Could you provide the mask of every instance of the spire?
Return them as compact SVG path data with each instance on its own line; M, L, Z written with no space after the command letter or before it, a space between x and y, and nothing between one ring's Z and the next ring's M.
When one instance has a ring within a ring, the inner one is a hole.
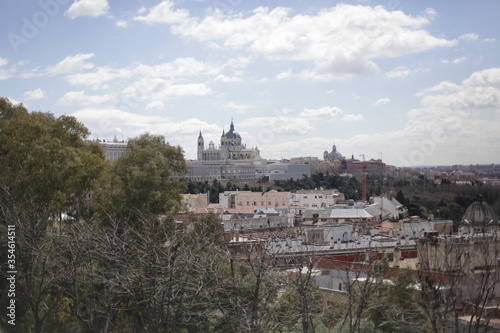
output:
M233 117L232 119L231 117L230 131L234 131Z
M224 137L225 135L225 131L223 128L223 131L221 137Z
M197 138L203 138L202 133L200 128L199 137Z

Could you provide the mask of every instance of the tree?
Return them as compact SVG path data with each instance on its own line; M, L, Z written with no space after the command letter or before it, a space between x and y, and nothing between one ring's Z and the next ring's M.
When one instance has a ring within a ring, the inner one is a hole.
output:
M404 269L400 269L395 277L391 279L391 283L385 283L380 290L380 297L378 297L378 302L369 312L369 317L375 325L375 328L383 332L425 332L424 316L418 305L419 299L419 294L413 274L410 270Z
M36 112L30 113L22 106L14 106L4 99L0 99L0 199L0 218L2 229L9 225L16 225L16 259L18 274L16 282L18 288L16 296L19 300L25 300L29 308L24 318L33 331L37 333L42 332L49 321L53 327L60 327L65 319L60 312L69 305L60 295L59 284L62 280L60 265L62 259L59 249L64 239L65 225L61 216L62 211L80 210L85 203L84 194L91 191L105 164L103 152L97 144L85 141L89 131L73 117L63 116L57 118L50 114Z
M420 287L420 295L418 303L427 319L429 331L436 333L445 331L447 317L450 312L454 312L459 306L459 277L464 268L462 258L465 253L465 247L449 242L441 242L437 239L419 239L417 245L419 260L419 268L417 272L417 281ZM456 330L458 330L458 313L455 319Z
M315 267L314 255L293 258L295 268L289 271L287 285L287 296L292 298L293 302L289 302L293 310L287 315L292 318L294 317L298 319L298 326L300 326L302 333L309 333L316 332L316 320L321 310L321 296L318 287L314 284L313 277L313 271Z
M128 142L129 151L125 153L111 166L107 175L101 179L100 186L96 192L95 206L105 215L112 212L118 217L130 218L134 217L139 219L143 215L167 215L171 216L176 213L180 205L180 193L185 193L185 183L175 176L183 173L186 169L186 165L181 148L169 145L163 136L145 134Z
M400 190L398 190L397 195L396 193L395 199L400 203L405 206L408 204L406 199L402 191Z
M104 167L104 156L101 148L95 143L84 141L89 133L87 129L73 117L63 116L56 118L51 114L34 112L29 114L26 109L10 105L2 99L0 127L0 182L6 189L14 200L24 199L24 204L30 204L40 207L48 207L51 213L57 215L62 211L81 207L83 194L88 192Z

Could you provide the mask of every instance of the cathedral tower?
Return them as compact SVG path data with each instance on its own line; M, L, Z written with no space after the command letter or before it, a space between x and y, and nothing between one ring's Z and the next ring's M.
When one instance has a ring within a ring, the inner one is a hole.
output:
M198 161L202 161L203 159L204 143L204 139L202 135L201 130L200 131L199 136L197 142L197 157Z

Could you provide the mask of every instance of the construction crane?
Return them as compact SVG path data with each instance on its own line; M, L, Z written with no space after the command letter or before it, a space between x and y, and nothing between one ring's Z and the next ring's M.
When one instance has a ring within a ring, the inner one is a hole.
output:
M364 201L366 201L367 195L367 166L364 154L359 155L363 157L362 172L362 196L361 200Z

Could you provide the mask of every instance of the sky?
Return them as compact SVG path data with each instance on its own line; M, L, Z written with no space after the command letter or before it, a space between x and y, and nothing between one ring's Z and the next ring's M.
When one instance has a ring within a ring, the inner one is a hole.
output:
M349 158L382 159L387 165L404 166L500 163L500 0L465 1L387 0L344 1L180 0L3 0L0 4L0 96L9 98L13 103L23 103L29 110L74 116L91 131L90 139L126 140L147 132L163 135L170 144L182 146L187 159L196 159L196 139L201 130L207 146L211 140L218 146L223 130L227 131L232 120L247 148L258 147L263 158L276 159L309 156L321 158L335 144L339 152Z

